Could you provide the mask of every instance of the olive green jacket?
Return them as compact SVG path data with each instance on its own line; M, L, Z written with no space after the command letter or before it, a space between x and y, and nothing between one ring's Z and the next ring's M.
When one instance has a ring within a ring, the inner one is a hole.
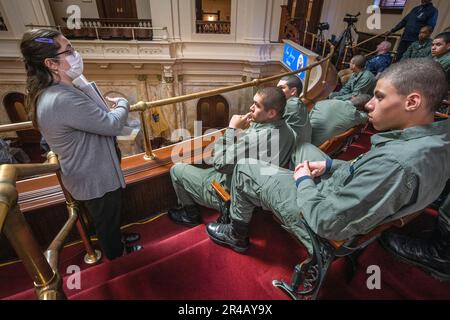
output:
M328 239L343 240L359 234L366 234L379 224L394 220L423 209L438 198L450 176L450 119L428 125L377 134L372 137L372 149L351 162L334 160L331 169L331 176L317 184L308 178L300 183L297 190L297 204L309 225L317 234Z

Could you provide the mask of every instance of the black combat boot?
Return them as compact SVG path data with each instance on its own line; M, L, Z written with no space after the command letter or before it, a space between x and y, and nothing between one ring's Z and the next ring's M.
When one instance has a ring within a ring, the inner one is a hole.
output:
M198 225L202 223L201 217L197 207L195 206L187 206L185 207L169 209L168 211L168 215L171 220L178 224L184 225L186 226L193 227Z
M383 235L380 241L383 247L400 258L403 261L408 262L421 268L426 272L430 274L437 279L443 281L450 281L450 232L441 227L434 230L433 236L429 240L419 239L415 239L402 235L394 234L392 233Z
M224 213L221 213L219 217L218 218L215 223L220 224L230 224L231 222L231 221L228 214Z
M243 252L247 250L249 246L248 224L238 221L231 219L231 224L209 223L207 227L207 232L211 239L216 243L221 245L230 246L234 251L239 252Z

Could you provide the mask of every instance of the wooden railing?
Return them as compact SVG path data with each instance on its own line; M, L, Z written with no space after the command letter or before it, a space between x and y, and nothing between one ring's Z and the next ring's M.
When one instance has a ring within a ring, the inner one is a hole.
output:
M231 26L230 22L226 21L207 21L197 20L196 23L196 29L197 33L208 34L212 33L213 34L230 34L230 26Z

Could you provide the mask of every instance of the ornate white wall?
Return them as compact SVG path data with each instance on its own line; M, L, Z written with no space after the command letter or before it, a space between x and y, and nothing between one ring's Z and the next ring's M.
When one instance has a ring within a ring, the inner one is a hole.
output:
M283 69L279 63L282 53L282 44L277 43L282 0L232 0L231 17L233 26L231 35L207 35L195 33L195 0L143 0L148 2L154 26L164 26L168 28L169 38L165 41L140 42L128 41L72 41L73 45L82 53L86 66L85 73L88 78L97 82L103 92L113 91L122 93L133 103L143 99L148 101L240 83L244 79L250 79L270 75ZM0 34L0 98L10 91L25 92L25 75L23 65L19 62L20 58L19 45L21 36L26 29L25 24L48 24L54 18L47 0L31 0L31 5L25 5L24 1L0 0L0 8L6 17L10 31ZM171 130L182 127L192 130L193 123L196 118L196 100L187 103L164 107L162 112L168 121ZM253 95L252 89L224 94L230 105L230 114L246 112ZM83 10L92 10L91 16L98 15L94 2L83 5ZM2 106L0 110L1 123L9 122Z

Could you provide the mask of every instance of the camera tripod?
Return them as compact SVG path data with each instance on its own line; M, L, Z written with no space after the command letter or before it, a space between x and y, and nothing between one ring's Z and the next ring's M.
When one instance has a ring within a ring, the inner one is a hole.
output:
M344 59L349 56L353 58L353 51L354 41L352 33L352 29L356 34L358 32L357 31L356 27L353 22L347 22L347 26L336 42L336 49L337 55L335 59L335 65L338 66L340 62L341 69L345 62ZM345 52L347 46L349 48L346 56L344 58Z
M319 28L317 32L317 40L315 48L316 52L325 56L325 54L322 54L323 49L324 51L325 45L325 36L324 38L323 30Z

